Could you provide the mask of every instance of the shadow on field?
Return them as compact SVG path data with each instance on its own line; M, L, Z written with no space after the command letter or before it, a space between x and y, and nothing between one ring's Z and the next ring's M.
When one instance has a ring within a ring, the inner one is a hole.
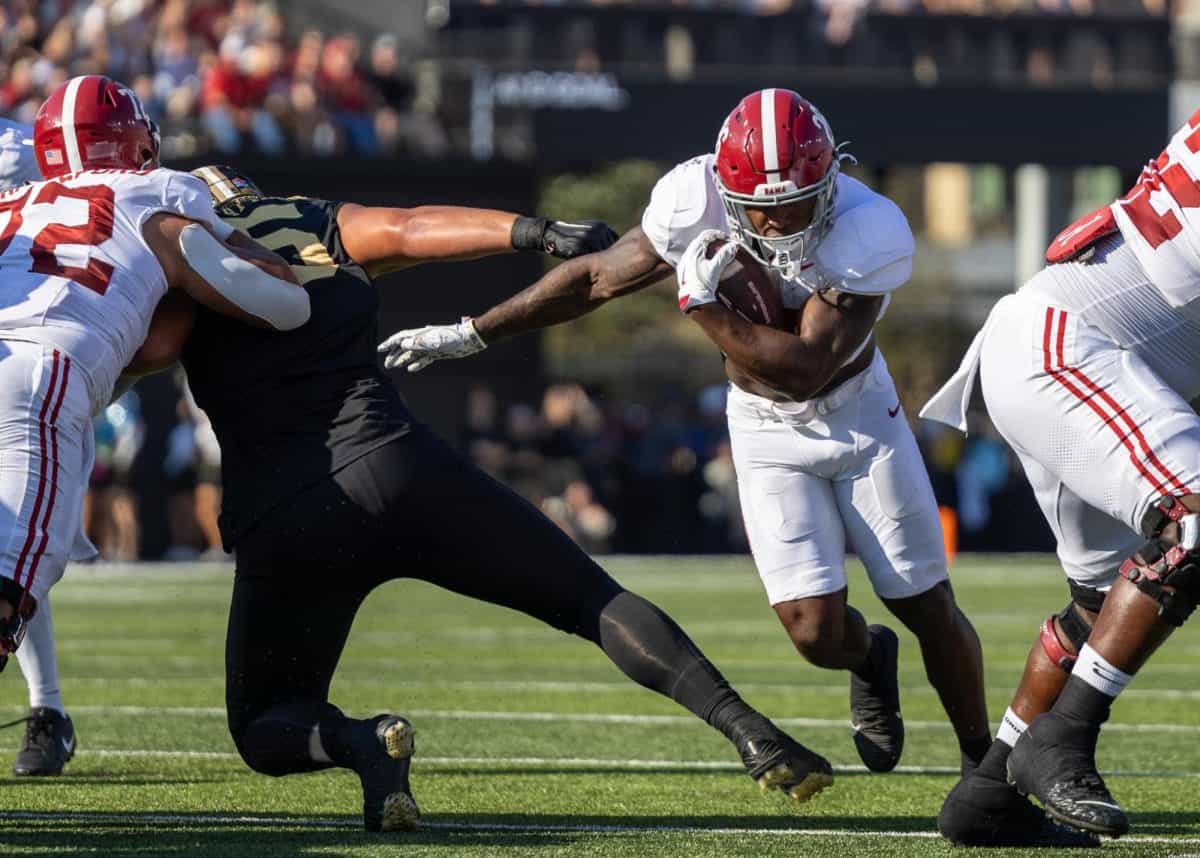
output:
M62 775L53 777L31 777L16 779L0 780L0 796L5 788L26 792L39 789L48 791L57 788L70 788L101 785L134 786L179 785L228 782L228 777L214 776L148 776L132 777L117 775L106 776L82 775Z
M607 831L637 829L650 831L678 829L692 832L706 830L782 830L787 831L848 829L865 832L916 831L935 831L935 818L922 815L862 816L801 816L785 814L737 815L614 815L536 814L432 814L425 820L430 827L447 831L510 828L516 830L531 828L552 831L558 828L575 833L585 830Z
M682 764L664 760L660 765L649 761L634 768L625 765L617 766L589 765L585 766L572 766L530 765L522 763L489 764L472 762L459 770L460 774L535 776L548 775L568 775L580 778L640 775L645 774L678 774L695 777L739 778L745 770L733 762L727 766L699 769L688 763ZM946 767L945 772L911 771L891 771L884 776L889 780L938 777L958 773L958 767ZM879 778L881 775L863 771L835 768L836 779ZM413 770L419 772L421 776L446 773L452 770L442 766L421 769L419 757L413 757Z
M702 835L706 829L721 834L749 830L852 830L860 832L932 831L933 819L923 816L848 817L832 816L802 818L773 815L739 816L590 816L543 814L505 814L499 815L433 814L417 832L381 835L364 833L356 817L308 817L297 814L260 814L250 817L234 813L90 812L15 811L0 814L0 845L6 855L49 851L56 856L94 855L249 856L260 858L289 855L328 854L334 849L392 845L401 846L484 847L489 851L517 847L529 850L555 850L598 834L635 836L646 833Z
M359 818L315 818L284 814L261 814L247 820L235 814L133 812L129 813L49 812L0 813L0 853L8 855L48 852L56 857L105 855L170 856L252 856L258 858L315 854L327 855L355 847L410 846L555 848L570 844L584 834L580 832L477 830L457 827L449 830L427 829L406 833L368 834L362 830Z
M1132 835L1158 835L1195 836L1200 827L1200 812L1142 812L1135 811L1130 814Z

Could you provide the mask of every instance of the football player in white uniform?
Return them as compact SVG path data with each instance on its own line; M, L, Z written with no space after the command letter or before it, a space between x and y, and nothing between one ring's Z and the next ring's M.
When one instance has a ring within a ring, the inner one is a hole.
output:
M530 288L472 320L399 332L381 344L389 365L420 369L439 359L466 356L506 337L569 320L678 272L681 305L725 353L729 386L728 415L746 527L767 596L799 652L814 665L851 671L851 711L858 753L871 771L889 771L899 760L903 738L896 674L897 637L885 626L870 626L847 602L845 559L847 536L863 560L875 591L919 640L927 672L958 734L966 771L980 761L990 744L978 637L952 597L936 505L923 463L872 331L894 291L910 277L913 242L906 220L894 204L838 170L842 159L827 121L808 102L790 90L766 89L746 97L721 128L716 153L684 161L657 183L639 226L608 250L561 264ZM710 230L727 233L783 278L785 303L800 313L798 334L751 324L716 301L713 290L735 247L704 260ZM1029 843L1071 835L1025 803L1006 808L1008 827Z
M1195 113L1125 196L1073 223L1054 240L1047 253L1048 265L1015 294L997 303L958 371L921 414L965 429L964 411L977 373L991 419L1017 454L1057 540L1057 554L1069 580L1073 603L1044 624L996 743L978 774L1000 782L1007 773L1021 791L1035 794L1055 817L1086 830L1117 836L1129 823L1095 769L1095 743L1111 703L1159 644L1192 613L1200 593L1200 419L1188 403L1200 394L1200 113ZM974 777L955 787L940 819L944 830L968 810Z
M17 661L28 688L30 709L28 715L6 726L25 724L25 733L13 765L14 775L59 775L76 750L76 737L72 721L66 712L59 685L55 641L49 600L45 599L29 624L23 645L17 654ZM32 127L0 118L0 193L41 178L35 157Z
M309 300L284 261L223 224L212 212L206 185L191 175L158 168L158 133L133 92L107 77L91 75L71 79L57 88L39 109L34 129L35 155L44 181L23 185L0 195L0 456L5 464L0 474L0 667L19 646L30 621L71 558L83 559L96 553L82 532L81 505L92 463L92 414L109 403L117 380L144 340L154 308L169 289L178 289L215 310L261 327L290 330L308 320Z

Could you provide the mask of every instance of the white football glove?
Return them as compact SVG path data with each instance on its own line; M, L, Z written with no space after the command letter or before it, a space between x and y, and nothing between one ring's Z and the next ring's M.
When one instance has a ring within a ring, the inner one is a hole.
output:
M470 317L464 317L459 323L447 325L433 325L398 331L379 344L378 351L388 353L383 365L388 369L406 367L409 372L416 372L439 360L465 357L483 350L488 346L478 334Z
M705 230L695 237L684 251L677 267L678 299L680 310L686 313L698 306L716 302L716 291L725 268L734 258L738 250L738 243L726 234L717 230ZM710 258L706 258L707 247L715 239L723 239L727 242Z

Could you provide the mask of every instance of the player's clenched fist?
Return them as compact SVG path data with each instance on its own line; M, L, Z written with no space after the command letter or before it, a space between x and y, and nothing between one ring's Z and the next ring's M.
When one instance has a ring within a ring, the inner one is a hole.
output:
M686 313L696 307L717 301L716 291L725 268L737 254L738 244L730 240L727 235L717 230L705 230L695 237L684 251L677 268L679 308ZM719 238L725 241L710 254L710 246Z
M416 372L441 359L466 357L484 349L487 345L476 331L472 319L465 317L459 323L447 325L431 325L397 332L378 345L378 352L388 353L383 366L388 369L406 367L409 372Z

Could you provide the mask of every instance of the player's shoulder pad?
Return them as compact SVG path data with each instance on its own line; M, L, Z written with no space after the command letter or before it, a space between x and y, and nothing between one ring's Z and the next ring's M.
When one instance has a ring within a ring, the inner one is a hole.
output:
M659 180L652 191L649 203L644 211L641 225L644 233L661 258L672 265L677 265L683 252L694 237L705 229L722 228L725 222L720 201L716 194L713 177L712 154L691 158L679 164Z
M851 204L836 213L832 227L816 250L815 260L827 282L843 291L875 295L887 294L905 283L911 275L914 239L906 218L896 203L849 177L839 177L839 194L846 192Z
M161 210L168 211L208 225L223 241L234 229L220 220L213 208L213 201L207 185L203 180L189 173L165 168L158 168L145 174L147 178L159 183L162 189Z
M163 185L164 201L173 209L184 215L190 210L203 210L211 214L213 203L211 195L205 182L197 177L185 172L163 169ZM154 171L150 175L160 172Z

